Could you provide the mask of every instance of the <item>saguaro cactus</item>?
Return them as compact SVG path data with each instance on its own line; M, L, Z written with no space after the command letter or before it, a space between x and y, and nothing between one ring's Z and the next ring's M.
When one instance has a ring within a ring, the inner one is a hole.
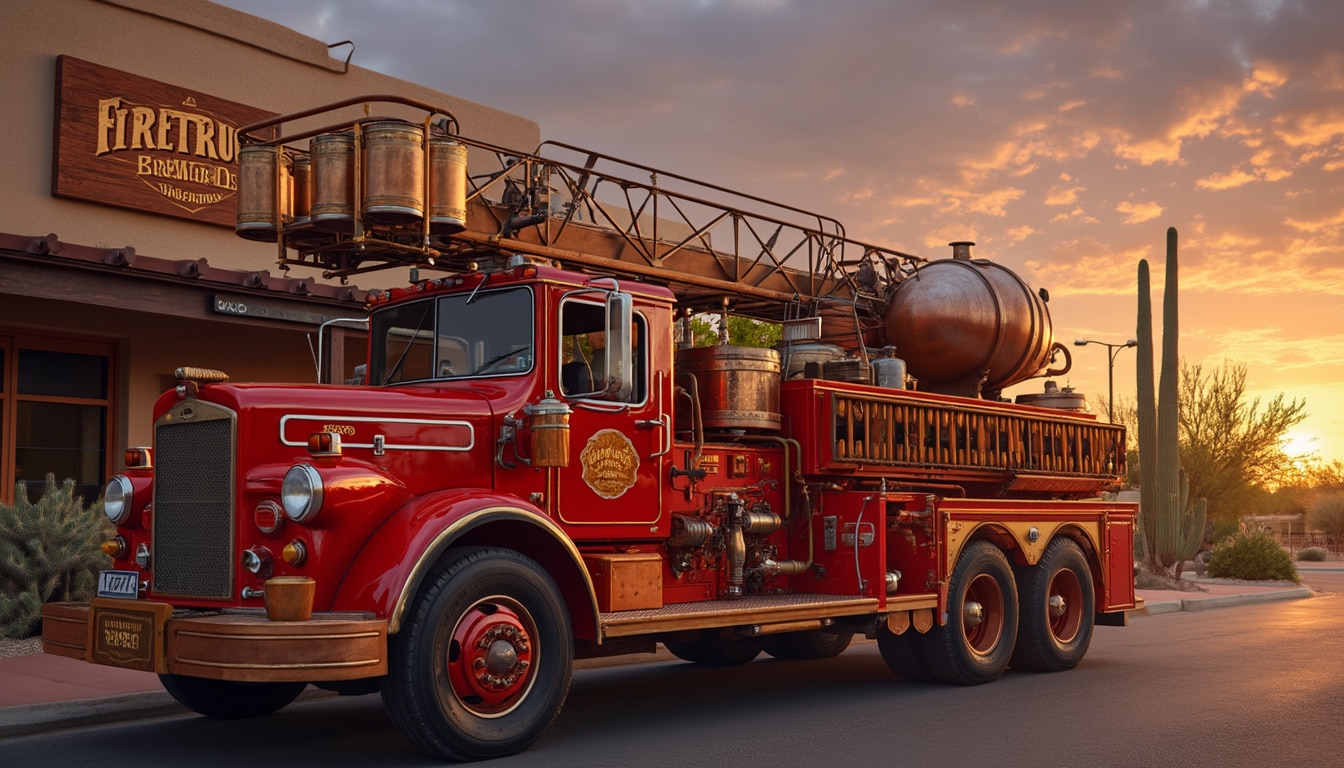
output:
M1137 379L1142 530L1144 566L1158 575L1171 575L1175 567L1194 554L1202 542L1206 516L1206 503L1202 498L1191 507L1188 497L1188 481L1180 465L1177 422L1179 413L1178 380L1179 376L1178 325L1177 232L1174 227L1167 230L1166 274L1164 282L1162 367L1158 393L1153 389L1153 352L1149 272L1146 260L1141 260L1138 270Z

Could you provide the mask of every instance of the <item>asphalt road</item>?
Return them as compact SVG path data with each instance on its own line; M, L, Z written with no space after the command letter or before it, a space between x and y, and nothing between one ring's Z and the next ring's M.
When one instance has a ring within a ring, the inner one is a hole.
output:
M1098 627L1088 658L1071 672L1044 675L1012 672L991 685L969 688L909 684L888 673L873 643L860 643L835 660L781 663L764 657L742 668L715 670L673 661L590 669L577 673L567 707L550 733L525 754L494 761L490 766L699 766L736 765L1075 766L1208 765L1222 768L1341 764L1344 742L1338 723L1344 704L1344 598L1332 596L1139 618L1127 628ZM7 740L4 765L154 766L323 765L434 765L399 738L375 697L303 701L266 720L225 722L182 716ZM1312 587L1344 594L1344 573L1311 574Z

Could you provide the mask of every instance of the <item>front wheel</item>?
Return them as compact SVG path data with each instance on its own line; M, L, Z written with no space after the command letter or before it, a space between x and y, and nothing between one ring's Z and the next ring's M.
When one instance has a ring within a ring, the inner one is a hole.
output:
M245 719L273 714L293 702L302 692L308 684L301 682L266 683L249 683L218 680L172 674L160 674L159 678L166 691L179 703L203 716L219 719Z
M1089 647L1095 621L1095 598L1090 570L1086 559L1076 543L1068 539L1057 539L1048 546L1037 565L1016 569L1021 603L1021 622L1011 663L1016 668L1038 671L1060 671L1073 668L1082 660Z
M409 620L392 639L389 672L382 691L385 707L398 730L419 748L438 757L462 761L495 758L519 752L538 740L558 715L569 690L572 668L573 642L568 614L554 581L533 560L513 550L497 548L463 549L428 585L412 607Z
M998 678L1007 668L1013 649L1018 626L1017 595L1011 567L1003 552L989 541L979 540L968 544L960 556L949 583L946 624L932 628L920 644L932 678L940 682L964 685L982 684Z

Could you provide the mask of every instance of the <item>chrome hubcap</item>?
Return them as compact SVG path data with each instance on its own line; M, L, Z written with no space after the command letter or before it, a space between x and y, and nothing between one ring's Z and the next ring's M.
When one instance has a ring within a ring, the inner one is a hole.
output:
M963 609L963 623L965 627L977 627L984 621L984 609L981 603L973 601L965 601Z

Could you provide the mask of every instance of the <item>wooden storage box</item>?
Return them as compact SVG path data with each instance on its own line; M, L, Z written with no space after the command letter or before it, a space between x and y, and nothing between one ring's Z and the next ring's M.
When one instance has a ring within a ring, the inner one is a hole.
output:
M663 607L662 582L662 558L656 553L585 554L584 559L595 587L599 611L604 612L650 609L657 609Z

